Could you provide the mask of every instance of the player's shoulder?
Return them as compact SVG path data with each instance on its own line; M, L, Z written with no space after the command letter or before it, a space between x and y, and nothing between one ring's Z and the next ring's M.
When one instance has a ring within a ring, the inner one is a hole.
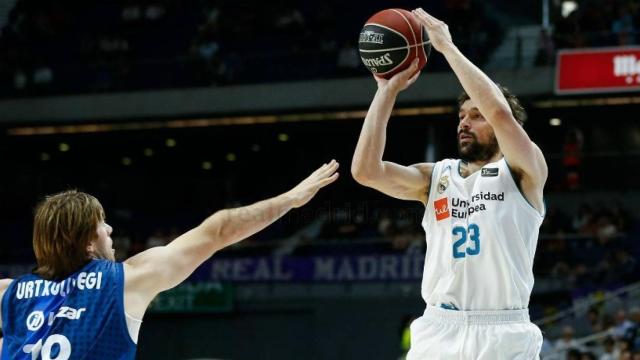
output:
M0 279L0 293L2 293L7 290L7 289L9 286L13 281L13 279L5 278L7 279Z
M461 159L455 158L444 158L440 160L432 164L434 164L435 165L440 163L444 164L448 164L457 163L461 161Z
M438 165L442 170L449 169L457 169L461 161L460 159L450 158L445 158L432 163L426 163L430 165L430 170L433 171Z
M123 268L125 282L127 285L134 284L134 286L139 282L149 282L153 280L157 274L158 266L169 256L171 256L166 246L157 246L143 251L127 259L121 263Z
M421 163L413 164L412 167L413 167L420 171L421 173L426 175L431 173L432 172L435 165L435 163L430 163L425 162Z
M427 186L431 183L430 182L436 163L432 163L425 162L421 163L417 163L410 166L415 169L420 173L421 177L423 180L425 185Z
M429 162L419 163L412 166L416 168L429 178L430 178L438 166L441 172L442 171L450 169L458 170L458 167L460 163L460 159L446 158L433 162Z
M12 282L15 280L11 279L7 279L9 278L5 279L0 279L0 306L5 293L9 287Z

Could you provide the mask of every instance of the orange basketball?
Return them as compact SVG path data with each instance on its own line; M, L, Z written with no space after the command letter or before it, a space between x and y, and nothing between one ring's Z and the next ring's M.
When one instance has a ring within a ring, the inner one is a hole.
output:
M419 58L419 70L423 69L427 62L431 49L431 45L426 31L409 11L401 9L387 9L374 14L365 24L360 34L359 41L359 50L361 58L364 64L370 71L378 76L388 79L395 74L407 68L415 58Z

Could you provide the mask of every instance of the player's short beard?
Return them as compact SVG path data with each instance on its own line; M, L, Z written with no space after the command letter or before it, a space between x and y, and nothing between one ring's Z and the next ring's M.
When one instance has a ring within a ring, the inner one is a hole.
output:
M499 147L496 136L493 133L488 144L481 144L479 143L475 134L464 132L464 134L471 136L474 140L462 146L459 139L458 142L458 149L460 158L466 162L487 161L491 159L495 154L499 152Z

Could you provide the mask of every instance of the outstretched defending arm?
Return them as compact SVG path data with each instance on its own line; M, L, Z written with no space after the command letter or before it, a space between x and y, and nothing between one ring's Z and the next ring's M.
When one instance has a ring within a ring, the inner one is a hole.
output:
M257 233L281 217L293 208L299 207L309 202L321 188L335 181L338 176L338 163L334 160L322 166L291 190L279 196L243 207L218 211L208 218L200 225L177 238L166 246L149 249L125 261L125 309L132 316L141 318L152 299L160 292L174 287L183 281L199 266L217 251Z
M406 200L416 200L426 204L427 198L426 194L430 179L433 164L422 163L409 166L404 166L391 162L382 160L386 141L386 128L398 93L408 87L416 81L419 75L416 58L410 67L392 77L390 80L375 77L378 84L378 88L365 119L352 162L351 171L354 178L358 183L370 187L395 198Z

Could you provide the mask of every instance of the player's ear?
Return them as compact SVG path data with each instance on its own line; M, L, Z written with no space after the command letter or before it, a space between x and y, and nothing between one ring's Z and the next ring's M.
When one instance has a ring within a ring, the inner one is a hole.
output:
M90 241L86 248L87 253L88 257L92 257L95 253L96 248L94 239L91 241Z

